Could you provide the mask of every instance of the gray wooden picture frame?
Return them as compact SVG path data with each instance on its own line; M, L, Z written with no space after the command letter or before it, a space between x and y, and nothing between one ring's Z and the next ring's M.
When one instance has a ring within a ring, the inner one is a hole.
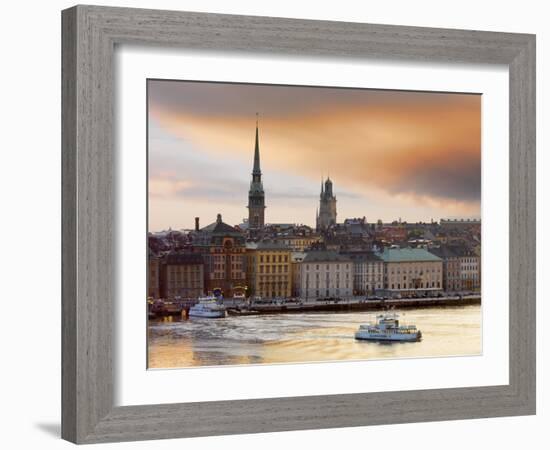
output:
M535 35L351 23L88 6L76 6L62 12L62 396L62 438L77 443L87 443L265 432L535 414ZM114 147L113 128L114 77L113 58L116 44L140 44L193 49L328 57L401 59L421 61L503 64L509 67L510 268L509 291L509 384L498 386L261 399L115 407L113 400L113 329L115 269L114 254Z

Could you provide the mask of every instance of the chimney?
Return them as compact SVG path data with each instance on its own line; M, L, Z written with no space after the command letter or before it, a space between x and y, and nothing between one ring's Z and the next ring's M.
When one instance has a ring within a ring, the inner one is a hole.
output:
M195 217L195 231L199 231L199 217Z
M217 223L221 223L222 221L222 215L218 213L217 216Z

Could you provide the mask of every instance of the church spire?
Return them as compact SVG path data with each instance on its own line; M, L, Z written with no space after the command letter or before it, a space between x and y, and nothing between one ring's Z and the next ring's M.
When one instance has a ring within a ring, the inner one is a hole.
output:
M265 196L262 183L262 175L260 167L259 135L258 126L258 114L256 114L256 130L255 137L254 160L252 175L252 179L250 185L248 200L249 217L248 222L249 226L250 236L255 238L259 236L264 226L265 214Z
M256 128L255 143L254 160L253 171L253 175L261 175L260 162L259 141L258 120L258 113L256 113Z

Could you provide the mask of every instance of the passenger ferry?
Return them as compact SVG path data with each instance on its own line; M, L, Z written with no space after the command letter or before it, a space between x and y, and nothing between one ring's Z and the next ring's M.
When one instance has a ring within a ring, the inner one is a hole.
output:
M209 296L205 297L199 297L199 303L196 304L189 309L189 317L216 318L224 318L226 315L226 307L222 304L218 303L218 299L214 296Z
M355 335L355 339L362 340L387 341L414 342L421 340L422 335L421 331L417 329L415 325L399 325L398 315L394 313L386 314L377 315L377 323L361 325Z

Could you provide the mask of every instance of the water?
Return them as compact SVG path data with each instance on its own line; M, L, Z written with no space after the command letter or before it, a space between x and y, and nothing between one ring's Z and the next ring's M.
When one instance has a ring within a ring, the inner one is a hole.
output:
M481 354L481 305L469 306L396 310L402 324L415 324L422 332L422 341L409 343L380 343L354 340L354 334L360 324L373 321L378 311L347 313L324 312L301 314L281 314L250 316L230 316L224 319L210 319L169 317L148 321L149 368L164 368L254 364L292 363L322 361L357 360L468 355Z

